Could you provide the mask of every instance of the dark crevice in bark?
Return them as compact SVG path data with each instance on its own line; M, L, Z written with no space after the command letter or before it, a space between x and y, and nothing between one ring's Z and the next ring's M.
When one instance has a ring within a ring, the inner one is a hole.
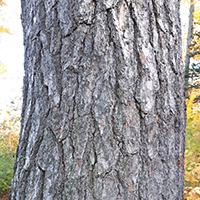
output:
M55 133L54 132L51 127L48 127L48 128L52 134L51 133L52 137L52 138L54 142L54 144L58 143L58 140Z
M59 192L62 198L60 199L63 199L63 195L64 191L65 188L64 188L66 176L65 171L65 169L66 165L65 167L64 156L64 148L62 143L60 141L58 144L60 156L61 163L60 168L61 173L60 171L62 178L61 187Z
M82 22L77 25L78 26L73 27L73 28L69 33L64 36L62 36L62 38L66 38L71 36L76 33L76 32L80 26L85 25L89 27L90 27L94 24L89 24L85 22Z
M120 45L121 44L117 45L118 41L115 39L114 34L116 31L114 22L112 25L111 22L113 22L112 14L111 10L113 9L111 8L110 8L106 10L107 12L106 17L107 15L107 24L109 32L108 34L110 47L111 46L113 46L114 50L114 55L116 63L114 70L115 85L114 86L113 90L114 96L113 101L114 99L114 103L112 106L112 113L111 118L112 128L113 138L118 146L122 155L124 154L124 152L123 148L125 148L125 144L123 140L122 135L117 134L116 130L115 132L116 120L116 111L117 111L116 107L120 105L121 98L120 97L118 93L119 87L120 89L118 80L120 79L120 70L117 68L120 68L122 62L123 62L117 54L118 54L122 53L123 54L121 50L119 46L122 46ZM113 87L110 82L111 89Z
M85 187L84 194L84 200L87 200L87 191Z
M58 147L59 157L60 162L59 169L59 173L61 173L62 181L60 184L61 184L61 189L60 187L58 192L57 190L55 196L58 196L60 193L60 196L62 196L61 200L62 198L63 200L63 196L65 181L66 177L65 170L64 153L64 149L62 141L58 141L57 137L56 136L56 135L52 129L53 128L48 127L50 128L48 128L52 134L52 138L54 142L54 145Z
M154 40L153 39L154 34L153 29L154 31L154 24L155 26L154 22L157 20L155 20L156 18L154 12L156 12L155 8L154 8L151 0L149 3L148 1L148 10L149 8L148 16L149 28L148 26L149 30L149 36L150 34L149 41L149 42L154 50L154 56L155 54L155 50L156 52L155 47L156 45ZM152 6L152 10L151 8Z
M123 192L124 194L123 193L124 198L125 196L126 187L124 178L121 174L123 173L121 171L115 170L116 172L116 176L118 181L119 187L118 185L119 196L121 193L121 196ZM122 187L123 191L120 191L120 185Z
M154 14L155 18L156 25L157 29L159 32L157 32L160 37L160 33L162 32L165 33L165 30L163 30L158 21L159 18L160 20L160 14L159 16L157 7L158 6L156 2L154 1L156 0L151 0L153 8L153 10L152 10Z
M72 157L74 161L75 157L75 145L73 141L73 134L72 136L73 132L75 119L75 113L77 108L76 99L78 95L79 85L78 74L74 72L73 74L76 76L77 85L76 86L75 92L73 98L73 105L72 109L73 115L72 119L70 119L69 130L68 136L70 140L70 144L72 148Z
M28 78L27 74L25 73L23 80L23 104L24 106L22 107L21 118L22 116L21 123L21 130L23 125L24 125L25 115L26 110L28 101L28 93L29 89ZM25 62L24 65L26 64Z
M43 200L43 192L45 181L45 170L43 170L40 166L39 164L38 167L40 169L41 173L40 182L39 195L38 195L41 200Z
M166 41L166 46L168 50L168 61L171 68L175 75L178 75L178 71L176 65L176 63L173 63L174 49L172 46L173 43L173 47L175 42L175 37L173 29L174 23L172 19L171 20L172 16L171 17L172 13L170 13L170 7L169 2L165 0L164 3L164 8L166 15L165 14L166 18L166 19L168 22L168 31L166 35L169 38ZM170 36L172 36L173 42L172 44L172 42L171 40L170 42Z
M160 111L161 107L160 106L165 102L160 102L160 98L164 100L161 96L161 94L165 94L167 89L168 85L167 81L165 77L163 77L162 73L164 62L164 61L160 59L163 59L163 50L162 52L163 47L162 42L161 35L164 31L160 26L158 22L158 11L155 3L154 0L152 0L153 12L154 18L155 16L156 28L156 32L157 30L159 40L158 41L159 52L155 49L156 53L154 55L156 64L156 68L159 84L159 86L160 90L155 93L156 99L155 97L155 102L156 108L154 109L158 112L156 113L159 118L165 121L165 119L162 119L162 116ZM162 130L162 126L161 129L159 130ZM159 125L159 120L158 123ZM160 107L157 107L158 106Z
M46 12L45 5L44 1L42 1L40 2L39 11L39 16L40 22L39 27L40 25L40 31L38 32L44 32L45 35L49 38L50 38L49 34L47 33L46 28L45 22L46 20ZM40 33L36 34L39 35L39 34ZM50 41L50 39L47 40ZM47 45L50 46L50 44Z
M107 24L109 32L108 34L109 42L110 46L113 42L112 33L111 25L110 25L112 17L112 12L111 14L110 9L108 9L106 14L107 18Z
M92 92L92 101L90 109L91 117L93 120L93 125L95 129L94 133L93 131L92 133L92 137L91 141L92 143L92 147L91 151L93 151L94 155L94 164L91 165L92 168L90 174L91 172L91 183L90 187L93 198L93 200L96 200L95 192L94 191L94 187L96 176L96 171L95 166L98 161L98 156L96 151L95 140L96 134L100 135L101 138L99 127L98 129L98 123L95 117L95 113L94 109L95 105L94 106L95 101L94 94L93 95L94 89Z
M136 17L133 4L131 3L129 7L131 18L133 22L134 26L134 48L135 56L137 63L138 79L136 83L136 93L134 97L134 98L139 115L140 132L138 140L140 144L140 147L138 153L140 159L141 168L138 173L139 177L138 182L138 199L148 198L144 195L144 187L146 176L147 171L146 170L146 166L149 166L149 161L147 149L148 139L148 134L145 120L146 114L142 108L141 102L142 100L140 95L140 91L142 88L142 79L144 79L144 77L148 75L148 74L145 68L144 70L143 62L141 57L141 53L142 53L138 46L138 41L139 37L142 37L140 31L140 26L138 23L137 17Z
M165 0L164 1L163 5L165 5L163 7L166 14L165 17L167 18L165 19L168 23L166 24L168 24L168 28L169 34L170 34L174 37L173 29L173 25L174 23L172 19L172 14L174 13L170 12L170 10L171 4L170 6L169 1Z
M155 2L153 1L155 0L150 0L152 1L153 11L152 9L153 12L152 13L155 19L156 24L155 28L156 26L156 31L158 34L159 42L159 46L162 51L162 43L161 40L162 42L161 35L163 33L165 33L166 34L164 30L162 30L162 28L159 23L158 20L159 18L157 6ZM157 66L159 66L158 64Z
M20 142L24 145L19 146L22 148L19 149L20 155L20 157L24 158L22 160L23 160L23 164L21 163L19 163L23 165L22 166L24 165L25 161L26 154L26 150L28 143L29 136L31 128L31 124L32 120L31 119L34 112L34 107L35 103L33 103L35 102L31 103L30 113L26 122L24 125L23 129L21 129L20 136ZM19 159L21 160L21 158Z
M94 52L95 48L95 43L96 29L96 22L97 18L96 20L97 16L96 11L97 7L97 3L96 0L94 0L95 4L95 12L94 10L95 16L94 21L91 27L92 31L92 48L91 53L92 51L92 57L95 53L95 50Z
M71 134L69 137L70 141L70 144L72 148L72 157L74 161L75 158L75 148L72 137L71 138Z
M117 186L118 192L117 196L119 197L123 195L121 194L122 192L120 188L120 185L122 184L118 183ZM118 173L116 170L117 175ZM120 175L118 175L118 176L119 176ZM119 178L118 177L118 179L119 179Z
M97 199L95 193L95 188L94 188L96 176L95 173L96 175L95 170L96 172L95 167L95 166L97 162L97 157L96 148L94 142L94 137L93 139L93 147L94 155L95 161L94 159L94 164L92 164L91 177L91 188L93 199L94 200L96 200Z
M133 37L134 46L133 46L136 58L137 64L137 68L138 76L139 76L136 82L136 84L138 83L139 85L135 87L141 88L140 87L140 86L143 75L142 69L143 67L141 56L141 52L140 51L137 43L139 42L137 41L140 35L141 35L138 23L136 20L137 20L137 18L135 14L134 8L132 4L132 2L129 7L129 10L131 18L133 22L134 38ZM140 100L136 98L138 103L140 102Z
M30 108L29 115L26 121L24 121L22 127L21 126L20 143L23 145L19 146L18 147L17 160L19 160L19 162L18 164L24 174L22 175L20 179L25 181L20 182L22 183L17 187L21 188L22 186L23 194L24 195L25 195L28 184L27 185L29 174L30 176L30 172L34 164L34 161L36 157L39 147L43 139L43 138L38 132L38 136L36 136L36 142L34 143L34 147L32 148L32 152L30 152L30 162L25 168L26 153L29 139L29 135L31 134L32 125L33 121L32 122L32 117L35 111L35 107L36 101L35 97L37 97L37 91L34 89L36 84L37 84L36 72L34 72L33 82L31 87L32 88L28 87L26 92L29 93L30 90L32 90L31 95L31 104ZM15 171L17 167L15 163ZM29 97L25 95L26 99L27 98ZM27 110L23 111L26 112L27 112ZM24 198L25 198L25 196L21 197ZM21 185L23 182L23 186ZM28 83L25 84L28 85ZM25 100L28 101L28 100L29 99ZM48 116L48 111L47 114ZM16 192L15 195L16 197ZM23 136L22 134L23 132ZM23 170L22 168L23 166Z
M58 17L58 11L56 6L55 8L55 17L54 28L56 35L53 36L57 38L58 38L59 43L59 47L58 51L56 55L54 55L52 59L56 61L58 61L54 64L55 66L56 75L57 81L57 89L60 99L58 107L60 108L61 107L62 97L62 93L63 89L62 84L62 65L61 60L62 44L61 27L59 18Z
M33 150L30 154L30 162L27 166L25 165L22 170L23 173L20 175L20 179L24 181L21 181L21 185L20 183L18 187L19 187L22 193L23 194L19 194L22 195L22 199L26 199L26 192L28 184L29 178L32 168L34 168L36 165L35 161L38 151L43 139L43 137L38 137L34 145ZM27 148L27 145L26 146ZM24 189L21 189L22 188Z

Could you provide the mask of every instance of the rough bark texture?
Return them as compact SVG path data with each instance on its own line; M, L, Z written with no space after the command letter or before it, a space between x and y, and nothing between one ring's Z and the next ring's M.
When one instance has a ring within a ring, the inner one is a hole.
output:
M78 200L138 200L158 200L162 199L171 200L183 199L184 177L185 111L184 94L184 71L181 55L181 40L179 10L179 0L34 0L22 0L22 21L24 30L25 60L24 95L20 138L14 170L10 199Z

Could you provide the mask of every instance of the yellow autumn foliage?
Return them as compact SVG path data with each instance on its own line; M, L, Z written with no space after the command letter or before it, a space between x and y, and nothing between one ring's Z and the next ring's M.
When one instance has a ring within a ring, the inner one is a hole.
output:
M184 200L200 200L200 188L198 187L193 188L191 187L187 187L186 189L185 187L184 194Z
M8 28L6 28L2 25L0 25L0 33L6 33L10 34L10 32ZM7 6L7 4L6 4L1 0L0 1L0 6ZM2 19L2 18L1 17L1 19Z
M6 4L1 0L0 1L0 6L6 6Z
M0 63L0 75L6 72L6 70L4 64Z
M9 29L3 27L5 26L1 25L0 28L0 33L6 33L10 34L10 33Z
M200 110L199 103L194 103L195 98L200 95L200 89L194 89L187 92L189 93L189 97L190 98L186 99L187 111L187 120L188 118L187 125L187 129L191 130L192 129L193 131L197 131L199 130L200 132Z
M189 97L186 101L187 109L187 123L186 140L185 161L185 182L184 199L187 200L200 200L200 106L199 102L194 103L195 98L200 95L200 89L193 89L189 91Z
M198 5L195 9L194 13L193 13L195 21L199 23L200 23L200 11L199 13L200 8Z

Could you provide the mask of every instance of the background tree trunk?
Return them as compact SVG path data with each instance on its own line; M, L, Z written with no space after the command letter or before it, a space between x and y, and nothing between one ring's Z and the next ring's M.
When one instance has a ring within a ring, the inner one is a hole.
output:
M184 177L185 114L184 91L184 71L181 54L181 30L179 12L179 0L131 0L90 0L34 0L28 1L22 0L22 21L24 30L25 58L24 96L20 138L14 170L10 199L81 200L111 200L142 199L146 200L163 199L183 199Z
M185 97L188 97L189 80L189 73L190 59L189 55L191 42L192 40L192 34L193 30L192 32L193 26L193 16L194 18L193 14L195 9L194 6L195 6L193 0L190 1L189 18L188 24L187 41L186 47L185 64Z

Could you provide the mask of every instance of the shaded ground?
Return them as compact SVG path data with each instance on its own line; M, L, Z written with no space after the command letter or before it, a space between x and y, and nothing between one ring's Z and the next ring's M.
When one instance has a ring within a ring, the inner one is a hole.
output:
M8 200L9 195L9 191L7 190L8 191L1 192L0 195L0 200Z

